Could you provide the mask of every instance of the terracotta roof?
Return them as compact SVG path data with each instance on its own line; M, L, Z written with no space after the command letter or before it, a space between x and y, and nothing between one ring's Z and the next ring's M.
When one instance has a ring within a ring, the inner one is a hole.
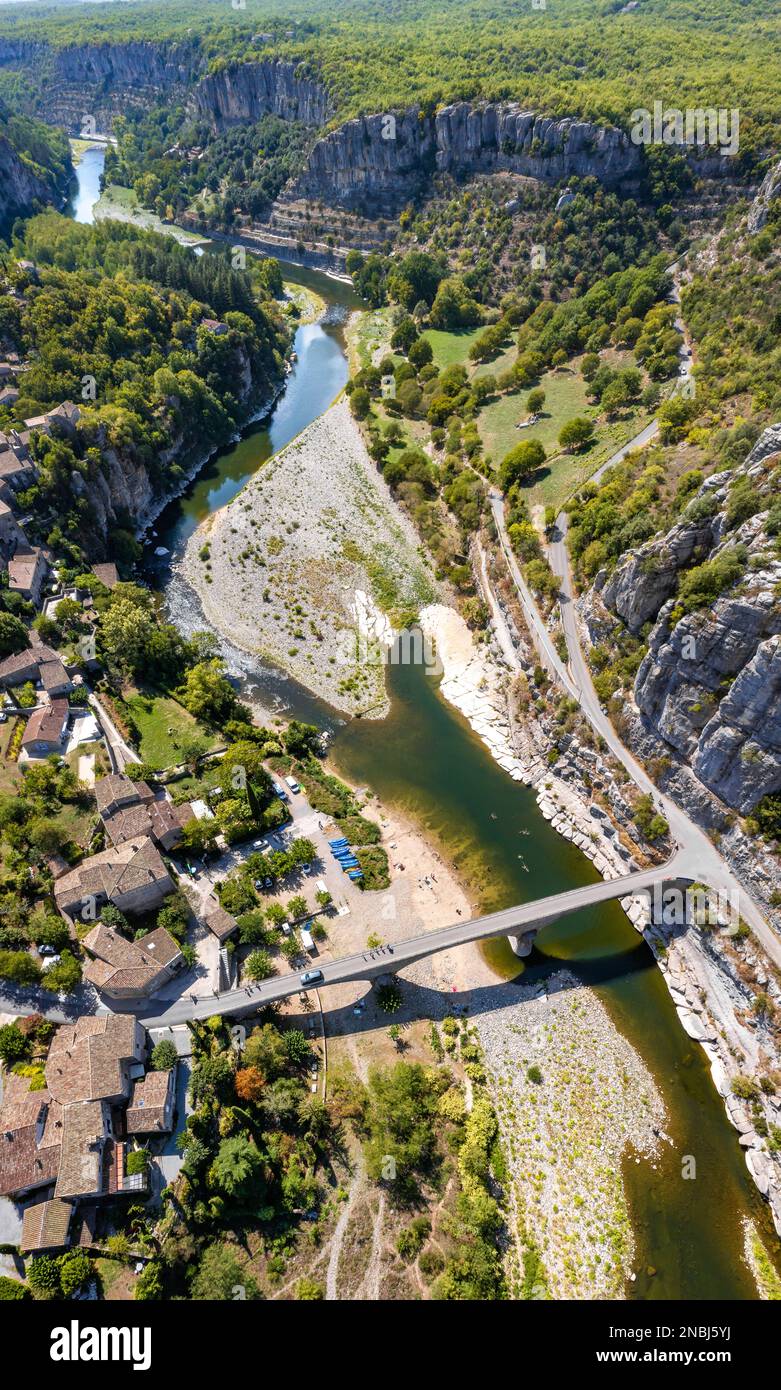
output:
M30 1091L30 1079L13 1073L5 1073L3 1101L0 1107L0 1196L53 1182L56 1177L60 1158L62 1108L51 1100L48 1090Z
M55 896L58 903L67 905L90 896L105 896L109 901L151 884L172 883L159 852L149 837L139 837L127 841L116 847L109 848L89 858L58 882L55 887Z
M119 581L119 576L116 564L111 562L93 565L92 570L94 575L109 589L113 588Z
M168 1128L165 1115L166 1103L172 1083L173 1069L161 1071L150 1071L142 1078L135 1081L126 1113L126 1129L128 1134L164 1131Z
M46 646L27 647L21 652L8 657L0 663L0 684L5 683L12 677L31 668L37 667L42 663L59 659L56 652Z
M125 807L103 817L104 826L111 841L115 846L131 839L149 835L151 828L149 811L146 805L140 803L135 805Z
M58 1101L65 1104L86 1100L114 1099L127 1095L130 1083L126 1064L139 1060L144 1052L144 1031L132 1015L115 1014L106 1016L82 1016L73 1024L62 1025L53 1038L45 1066L45 1073L50 1094Z
M83 940L86 949L97 958L86 967L83 975L98 988L109 987L113 989L134 990L139 993L147 992L157 980L161 972L182 954L179 945L164 928L158 928L136 941L131 941L100 922Z
M41 662L39 669L39 677L46 691L61 685L68 685L70 681L64 665L59 659Z
M62 1149L55 1191L56 1197L77 1197L103 1191L103 1146L108 1134L108 1107L104 1101L94 1100L65 1105L64 1110Z
M56 1198L49 1201L39 1202L26 1208L23 1214L22 1233L20 1248L24 1251L46 1250L69 1245L68 1234L74 1207L69 1203Z
M118 845L129 839L142 835L148 835L157 841L173 843L180 838L182 826L192 819L193 813L189 803L176 808L168 797L152 799L152 793L145 783L139 784L149 794L143 803L129 804L110 813L102 813L105 827L112 842Z
M57 743L61 739L69 712L68 701L62 698L56 698L47 706L42 706L34 710L27 723L22 740L22 748L38 741Z
M103 816L111 814L118 809L153 799L154 793L145 781L135 781L123 774L114 773L97 780L94 787L94 792L99 813Z
M207 912L204 918L205 924L220 941L227 939L237 928L236 919L218 904Z
M46 569L47 565L45 559L39 549L34 551L18 553L8 561L8 576L10 588L26 591L31 589L35 582L37 576L42 569Z

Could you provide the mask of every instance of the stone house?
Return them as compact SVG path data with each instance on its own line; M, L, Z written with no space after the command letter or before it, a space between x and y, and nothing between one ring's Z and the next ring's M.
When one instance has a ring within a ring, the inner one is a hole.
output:
M174 891L174 884L156 847L148 836L139 836L107 849L85 860L55 885L55 896L59 910L72 917L82 912L85 902L89 902L96 909L106 902L110 902L122 911L130 913L150 911L159 906L167 895Z

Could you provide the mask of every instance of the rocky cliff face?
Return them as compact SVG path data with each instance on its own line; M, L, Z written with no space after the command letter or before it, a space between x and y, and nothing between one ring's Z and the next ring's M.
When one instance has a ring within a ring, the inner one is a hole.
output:
M8 139L0 134L0 227L6 228L16 216L29 213L34 203L39 202L43 204L52 202L54 196L51 189L22 159Z
M270 113L311 126L322 126L330 116L330 105L327 92L323 85L298 73L295 64L281 60L257 63L235 64L203 79L193 91L189 104L190 110L211 123L216 132L232 124L257 121L262 115Z
M640 177L641 151L619 130L570 119L557 120L538 116L513 104L476 106L462 102L445 107L433 118L413 107L400 114L378 114L350 121L317 142L296 188L303 195L391 213L422 190L433 172L444 171L459 175L475 172L510 171L553 182L575 174L593 174L607 184Z
M90 535L85 541L88 549L102 559L107 536L115 525L131 525L139 531L149 524L169 500L180 492L185 482L195 475L208 456L190 434L172 434L165 449L159 451L157 458L158 469L154 474L130 452L107 447L105 432L99 424L88 431L82 443L96 445L100 450L100 467L93 469L87 483L79 473L74 473L71 480L74 493L88 497L92 516ZM283 379L269 385L265 374L260 384L256 378L251 361L243 347L235 350L235 370L232 375L233 389L242 409L242 421L260 418L269 410Z
M774 537L768 535L768 511L780 493L781 425L767 429L741 468L708 478L688 510L713 512L707 519L681 520L671 531L630 553L610 576L598 575L593 589L580 603L588 628L601 635L619 620L635 632L652 622L647 652L637 673L634 689L634 744L648 757L668 752L687 765L698 787L689 787L689 800L699 800L699 811L718 824L717 807L706 808L707 794L742 814L750 813L762 798L781 789L781 561ZM739 579L725 587L712 603L682 616L675 597L682 570L716 558L732 546L743 546L747 562ZM754 486L762 509L734 529L728 529L727 507L734 484Z
M82 131L84 116L93 116L99 131L109 131L114 114L134 105L145 105L178 89L186 90L203 70L203 58L198 43L158 44L147 42L69 46L61 49L52 49L44 43L0 38L0 67L20 68L37 75L40 91L37 111L43 119L62 125L74 135Z

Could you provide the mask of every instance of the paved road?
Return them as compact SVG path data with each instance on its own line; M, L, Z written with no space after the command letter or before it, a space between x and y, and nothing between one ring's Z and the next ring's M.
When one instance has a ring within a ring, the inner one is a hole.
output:
M358 952L335 960L312 962L308 968L321 970L322 976L310 988L374 978L397 971L426 956L464 944L500 935L524 935L566 915L592 905L646 890L673 880L692 880L689 861L685 853L677 852L666 864L565 892L410 938L373 951ZM257 984L199 999L185 995L161 1011L158 1003L137 1015L147 1028L172 1026L190 1019L252 1011L302 991L301 970Z
M88 698L91 706L95 709L104 733L109 754L116 772L123 772L125 767L129 763L140 763L140 757L124 740L96 694L91 691Z
M643 767L622 742L601 704L594 688L576 620L574 588L566 542L567 518L563 511L557 519L554 538L548 549L551 566L560 583L560 609L568 656L566 666L559 656L543 618L524 580L511 546L505 524L503 498L496 490L491 490L490 501L500 543L533 639L544 665L579 704L585 716L642 791L651 795L655 804L667 819L672 834L694 879L724 892L739 894L740 913L753 930L771 960L781 967L781 943L757 906L705 832L672 800L660 792ZM593 477L597 479L631 450L644 447L658 432L658 423L654 421L606 461ZM680 377L681 385L691 376L692 353L684 325L678 321L684 339L680 360L686 372ZM679 298L676 284L673 299Z

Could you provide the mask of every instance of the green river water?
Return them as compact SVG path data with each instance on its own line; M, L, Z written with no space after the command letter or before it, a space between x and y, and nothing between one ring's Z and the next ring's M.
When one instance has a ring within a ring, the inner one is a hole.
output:
M596 991L614 1022L642 1056L664 1097L673 1146L664 1145L656 1167L627 1155L625 1177L638 1248L638 1275L627 1294L638 1299L755 1299L756 1287L743 1259L743 1221L753 1216L771 1249L777 1248L767 1211L750 1180L737 1142L712 1083L702 1049L685 1035L652 955L616 904L580 912L545 929L524 966L524 980L542 979L565 964ZM464 719L441 699L433 682L420 667L393 665L388 669L392 709L385 721L343 721L279 672L258 669L246 658L238 662L244 690L273 699L279 708L303 718L316 718L333 732L332 758L338 768L351 782L368 786L419 824L459 873L477 907L488 911L594 881L597 873L582 853L555 833L539 813L533 793L513 782L493 761ZM356 304L352 291L319 273L285 266L286 277L313 288L327 302L332 322L300 328L295 342L299 360L269 420L247 430L239 442L210 461L182 499L171 505L157 522L154 542L176 556L194 527L208 513L226 503L265 460L326 408L347 378L341 315ZM156 577L173 617L189 627L203 625L196 614L184 615L189 600L172 579L165 560ZM505 979L517 974L519 963L502 940L485 947L488 960ZM681 1163L689 1154L696 1159L696 1180L684 1180ZM482 1009L479 989L470 1000L473 1014Z

